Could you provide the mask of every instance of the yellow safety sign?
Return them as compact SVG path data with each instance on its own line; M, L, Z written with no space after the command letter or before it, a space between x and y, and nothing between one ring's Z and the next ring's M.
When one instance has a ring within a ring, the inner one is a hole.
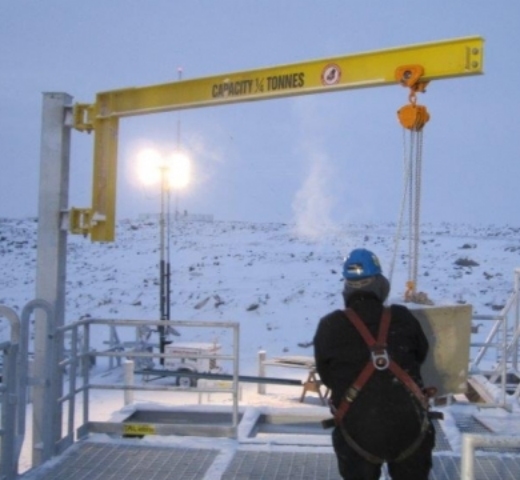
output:
M156 430L154 426L149 424L123 424L123 435L156 435Z

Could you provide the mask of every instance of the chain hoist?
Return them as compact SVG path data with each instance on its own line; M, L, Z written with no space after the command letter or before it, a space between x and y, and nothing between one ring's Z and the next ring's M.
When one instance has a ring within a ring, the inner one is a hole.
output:
M408 198L409 249L408 247L409 264L408 279L406 286L405 301L420 303L431 303L426 294L417 291L418 266L420 239L420 218L421 196L423 133L423 127L429 121L430 116L425 106L417 104L417 92L424 92L428 82L420 80L424 73L423 67L419 65L409 65L396 68L396 79L404 86L410 88L409 103L398 110L397 114L400 122L403 127L403 146L405 170L405 177L402 207L396 240L394 259L397 251L397 243L402 225L405 203ZM409 131L408 142L406 132Z

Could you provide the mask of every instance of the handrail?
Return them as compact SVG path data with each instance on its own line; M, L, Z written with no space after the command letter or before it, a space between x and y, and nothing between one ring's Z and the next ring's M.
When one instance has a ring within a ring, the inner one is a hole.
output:
M520 447L520 436L508 436L473 434L463 434L462 439L461 472L460 480L475 480L475 470L474 466L475 454L475 449L479 447L491 447L501 449L511 447L516 448Z
M150 327L167 326L178 327L231 329L233 334L232 343L233 352L224 354L218 353L190 353L190 358L230 361L233 363L231 385L230 389L220 389L220 393L230 393L233 397L231 430L236 437L238 426L238 401L239 365L238 361L239 343L239 324L234 322L172 321L88 318L56 328L55 340L62 346L62 351L66 351L64 343L66 331L71 333L71 343L67 358L56 359L60 368L68 367L69 379L68 392L57 399L59 404L69 401L67 425L67 435L58 442L57 449L62 450L71 444L74 436L75 406L75 399L78 394L83 394L83 407L82 424L77 430L80 435L88 430L88 426L92 424L89 419L89 407L90 391L96 389L120 390L124 392L136 390L145 391L187 391L187 388L179 386L151 385L106 384L94 383L90 379L89 357L123 358L127 359L140 358L183 358L187 356L168 352L160 353L126 350L116 352L110 344L108 350L98 351L91 350L90 345L91 327L96 326L107 327L111 332L116 326L123 327L138 328L144 326ZM216 389L206 386L199 386L188 390L211 393ZM82 345L78 347L79 330L83 329ZM81 384L77 383L81 377Z
M491 371L487 372L490 382L495 383L500 379L502 405L506 407L507 383L508 366L513 372L518 372L518 352L520 336L520 269L515 269L515 278L514 289L507 302L498 315L474 315L472 320L481 320L485 321L490 320L495 322L487 336L484 342L474 342L469 345L480 348L475 358L471 361L469 371L475 373L479 373L478 366L483 359L490 348L496 348L498 363ZM513 396L518 399L520 395L520 388L517 388ZM513 311L513 319L509 322L509 317Z
M33 390L35 394L34 399L43 402L45 412L52 412L52 399L57 396L57 380L54 369L56 352L52 340L52 334L54 323L54 309L48 301L41 299L33 299L24 306L21 315L20 374L18 380L18 393L21 404L27 403L27 388L30 383L34 384ZM36 309L42 309L46 315L47 332L45 348L46 352L45 359L44 378L39 378L37 383L34 378L29 378L28 360L29 356L29 343L30 319ZM56 415L47 415L38 422L33 422L40 425L38 430L33 429L33 462L37 453L43 453L43 458L47 459L51 458L52 441L56 427ZM25 434L25 408L19 410L18 435L20 452Z
M0 343L0 353L3 359L2 377L0 383L0 390L2 397L0 404L1 415L0 438L0 478L10 480L16 478L18 471L18 464L20 453L18 437L18 428L17 424L19 420L18 411L25 411L25 405L20 403L18 392L19 363L20 339L20 320L15 310L0 304L0 318L6 318L10 323L10 340Z

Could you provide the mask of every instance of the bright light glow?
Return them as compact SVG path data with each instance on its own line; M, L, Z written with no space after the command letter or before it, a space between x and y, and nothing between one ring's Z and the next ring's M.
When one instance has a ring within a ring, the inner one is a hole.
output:
M167 177L167 184L169 188L178 189L186 187L190 180L191 166L188 156L180 152L176 152L165 158L157 151L149 148L140 152L137 159L137 174L142 184L149 185L160 184L163 170Z
M190 180L191 166L189 159L184 153L176 152L169 157L166 163L169 171L168 180L169 186L175 189L180 189L186 187Z
M160 155L156 150L150 149L145 149L139 153L137 160L137 173L140 180L144 185L151 185L159 183L161 178L161 168L163 161Z

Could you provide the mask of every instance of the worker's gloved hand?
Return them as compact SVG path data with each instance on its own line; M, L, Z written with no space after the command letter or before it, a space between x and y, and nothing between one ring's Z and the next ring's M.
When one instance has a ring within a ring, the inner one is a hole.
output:
M422 391L424 395L428 398L432 398L436 396L438 390L436 387L432 386L428 387L424 387Z
M332 401L333 400L329 398L328 401L328 405L332 415L335 415L337 410L335 406Z

